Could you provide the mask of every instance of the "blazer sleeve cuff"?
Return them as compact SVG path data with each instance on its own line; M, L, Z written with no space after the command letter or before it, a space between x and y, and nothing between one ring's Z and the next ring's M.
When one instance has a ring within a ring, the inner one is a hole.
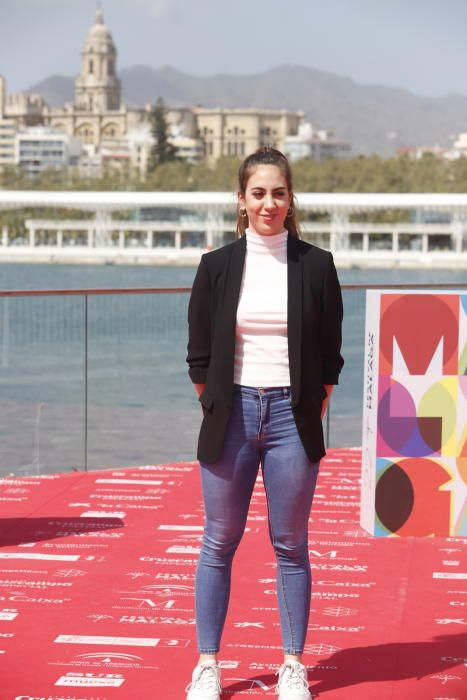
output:
M191 381L196 384L202 384L206 383L208 370L207 368L197 367L190 367L188 371Z

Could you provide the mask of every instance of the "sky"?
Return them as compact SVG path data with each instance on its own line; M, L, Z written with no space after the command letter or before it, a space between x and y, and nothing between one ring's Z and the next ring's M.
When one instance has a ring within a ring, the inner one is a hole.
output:
M403 88L419 95L438 96L454 92L467 94L467 0L102 0L104 19L112 34L118 50L117 70L139 64L155 68L168 65L193 75L260 73L281 64L302 65L348 77L359 83ZM76 76L80 71L80 54L87 31L93 23L97 5L96 0L0 0L0 74L6 78L8 93L24 90L50 75Z

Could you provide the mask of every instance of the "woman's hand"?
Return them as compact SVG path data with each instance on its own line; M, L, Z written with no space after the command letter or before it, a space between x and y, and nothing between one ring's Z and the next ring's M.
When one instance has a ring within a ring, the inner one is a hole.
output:
M334 385L323 385L327 395L323 400L321 410L321 419L323 419L327 410L328 405L333 391L334 389Z
M204 390L205 386L205 384L194 384L194 387L198 397L199 399L199 397Z

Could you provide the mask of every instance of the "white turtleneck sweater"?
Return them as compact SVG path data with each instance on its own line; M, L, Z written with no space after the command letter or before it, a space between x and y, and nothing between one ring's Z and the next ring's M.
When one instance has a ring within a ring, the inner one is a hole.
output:
M237 314L234 377L234 383L243 385L257 387L290 386L290 381L287 334L287 230L271 235L261 235L247 228L246 233L246 255Z

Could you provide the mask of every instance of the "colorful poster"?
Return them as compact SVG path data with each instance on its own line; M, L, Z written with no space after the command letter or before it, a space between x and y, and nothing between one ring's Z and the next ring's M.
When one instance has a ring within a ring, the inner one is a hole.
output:
M387 292L383 290L367 291L366 309L361 516L361 526L376 536L442 536L467 535L467 292L419 291Z

